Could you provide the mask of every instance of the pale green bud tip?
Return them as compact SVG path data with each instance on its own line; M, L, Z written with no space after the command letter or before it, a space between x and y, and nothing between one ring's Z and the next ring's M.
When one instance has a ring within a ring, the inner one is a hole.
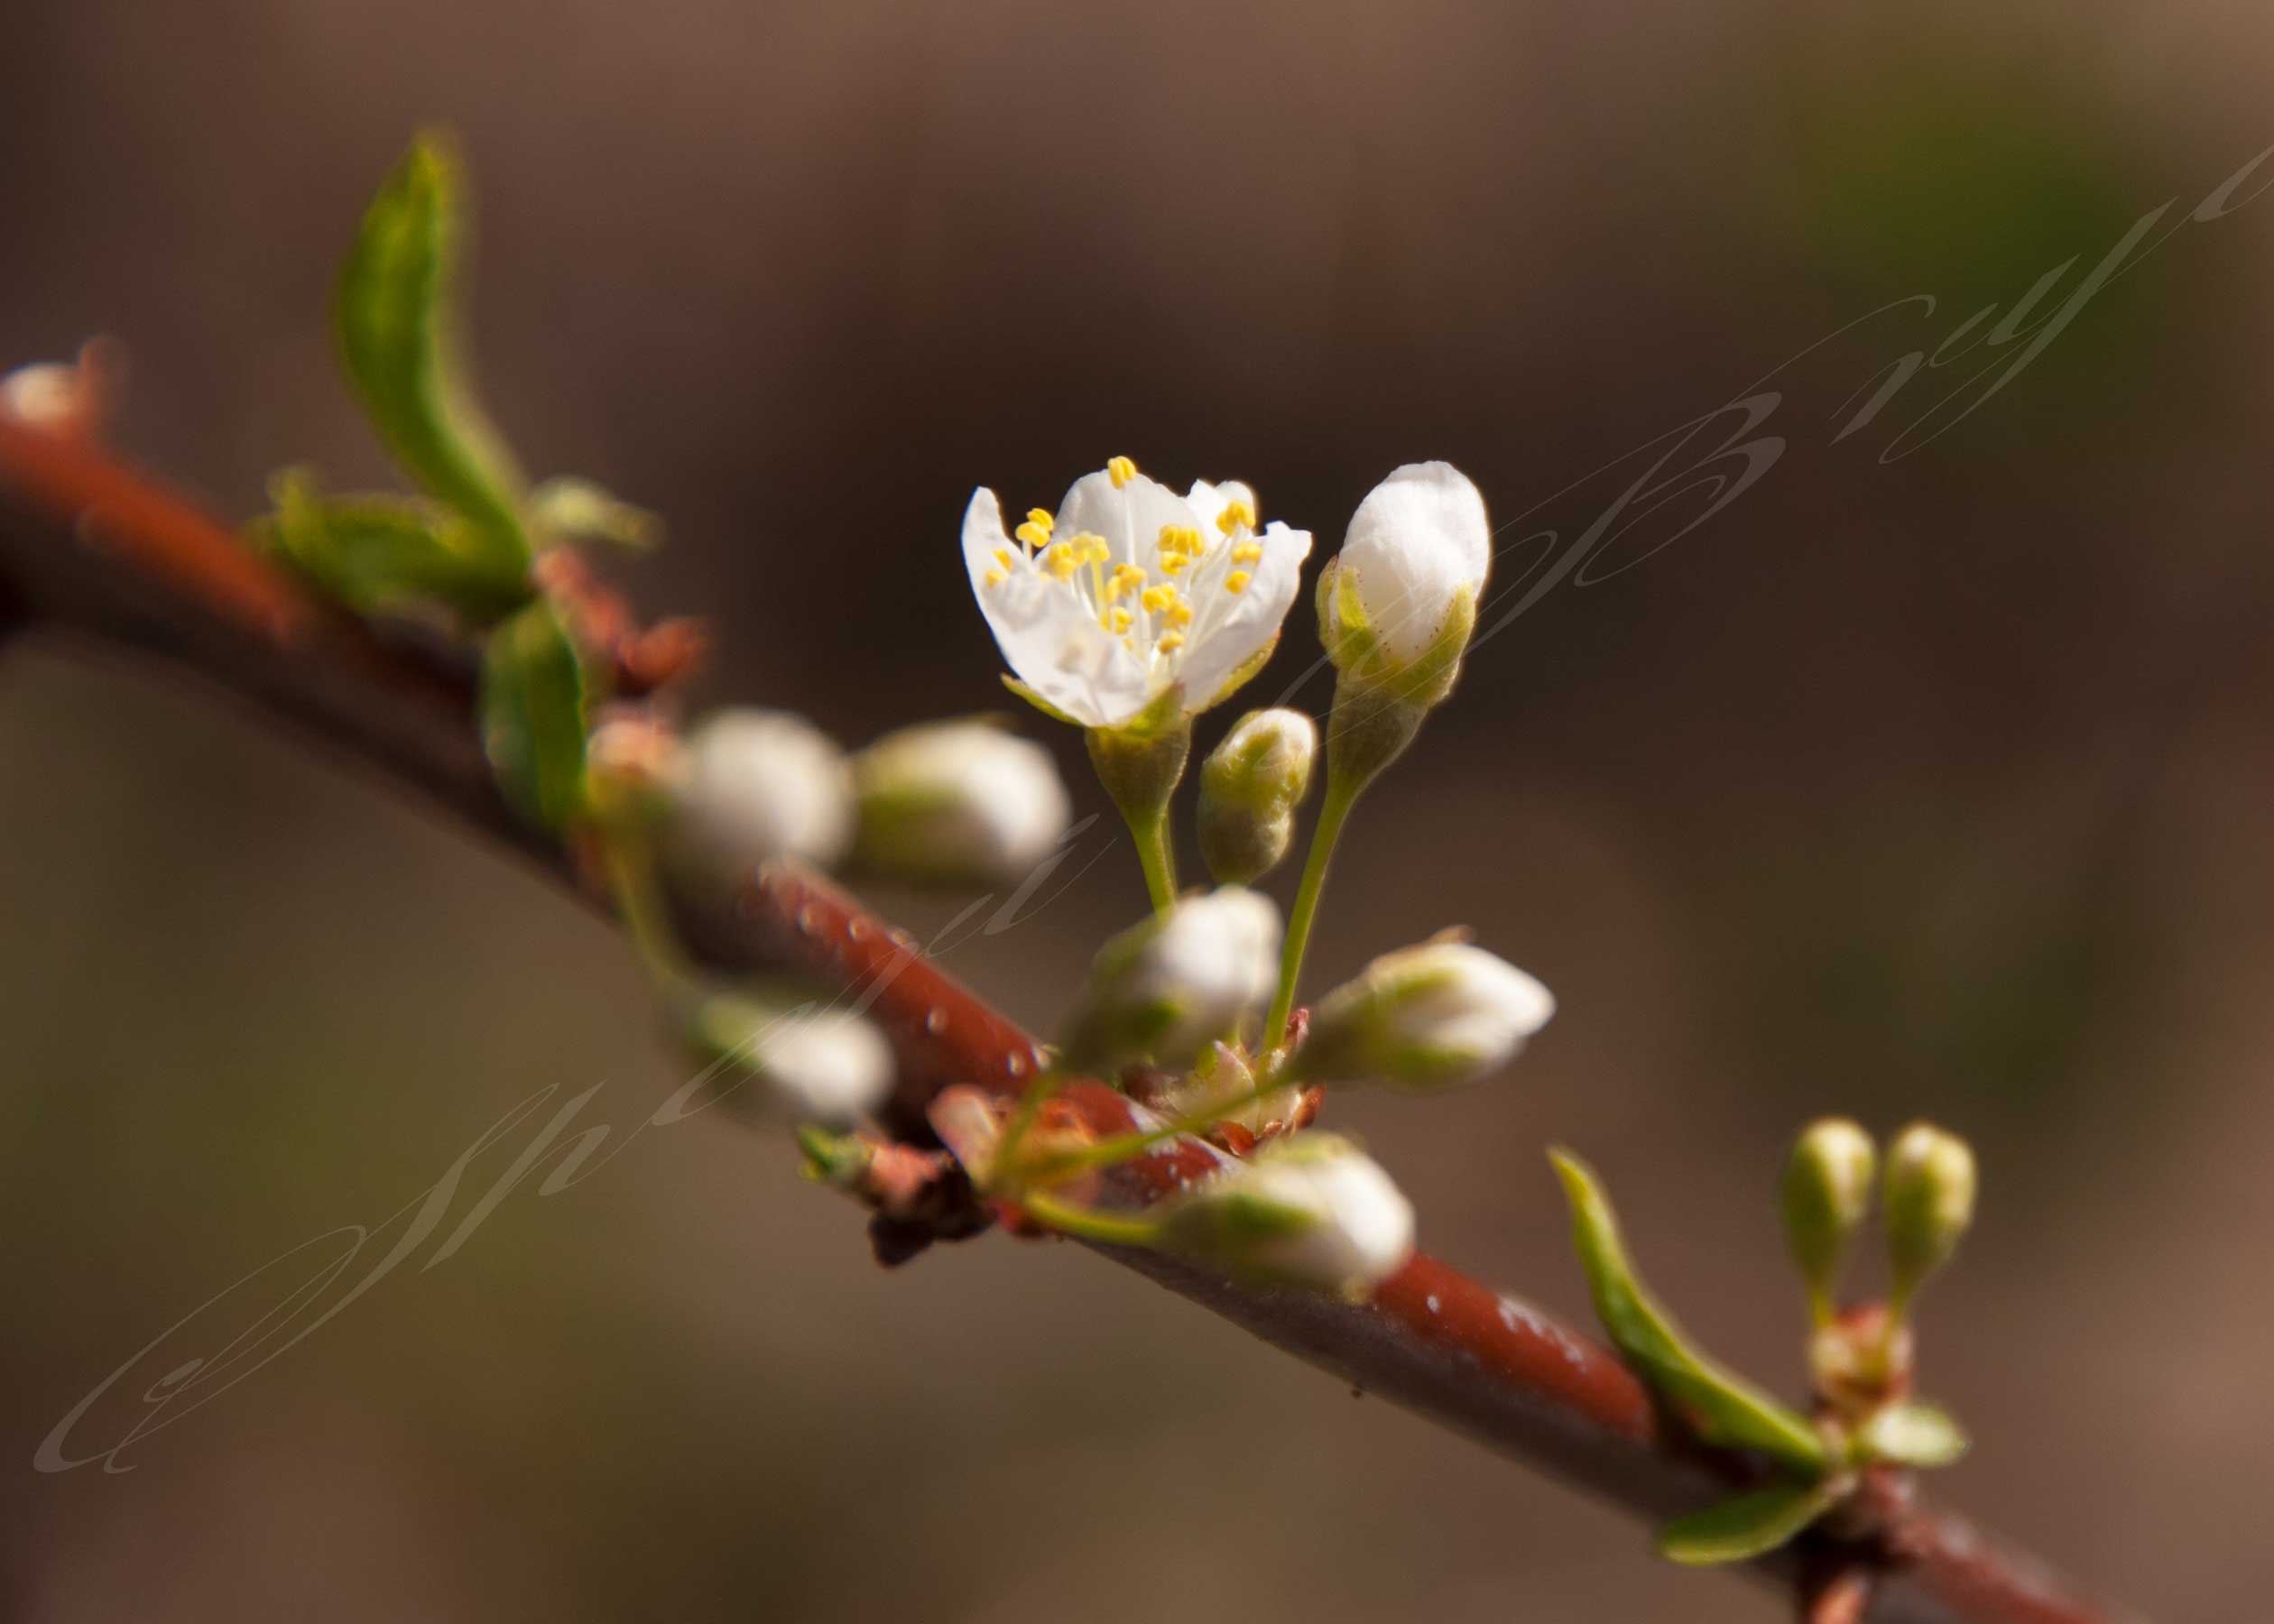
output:
M1278 708L1248 713L1202 765L1197 827L1203 854L1212 873L1222 882L1248 884L1265 874L1284 857L1292 841L1294 809L1308 791L1318 748L1318 730L1309 717L1291 709Z
M855 828L851 776L844 756L828 738L800 718L782 712L735 707L714 714L688 735L665 792L669 803L657 836L664 872L678 891L693 902L718 902L749 881L763 863L783 856L827 865L844 854Z
M1790 1251L1820 1309L1827 1305L1854 1233L1868 1211L1876 1164L1876 1150L1869 1134L1847 1119L1827 1118L1813 1123L1799 1136L1787 1167L1781 1194L1784 1223Z
M1414 1208L1384 1170L1347 1140L1332 1134L1307 1133L1271 1142L1253 1158L1197 1190L1166 1215L1162 1243L1243 1272L1360 1296L1403 1267L1414 1252Z
M1281 932L1279 912L1268 897L1228 885L1210 893L1188 897L1114 937L1100 949L1081 1006L1069 1024L1062 1057L1068 1066L1097 1066L1142 1059L1175 1070L1189 1066L1212 1041L1235 1032L1271 993L1276 983Z
M1964 1140L1923 1121L1908 1128L1893 1141L1888 1156L1885 1193L1887 1237L1898 1297L1905 1296L1946 1263L1973 1219L1978 1176L1973 1152Z
M1328 994L1313 1011L1308 1038L1292 1062L1295 1075L1308 1080L1383 1083L1397 1088L1419 1090L1451 1086L1475 1080L1508 1063L1553 1016L1556 1000L1540 982L1486 951L1462 941L1442 939L1378 957L1358 978Z
M1010 882L1021 878L1055 849L1067 829L1070 802L1052 759L1040 746L984 721L959 721L919 725L891 734L858 753L852 763L857 800L856 858L866 867L920 881Z

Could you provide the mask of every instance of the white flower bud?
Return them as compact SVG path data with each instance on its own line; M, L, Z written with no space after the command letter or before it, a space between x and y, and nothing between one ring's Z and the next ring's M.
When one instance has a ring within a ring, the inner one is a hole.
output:
M1239 1271L1360 1296L1403 1267L1414 1251L1414 1208L1382 1168L1347 1140L1332 1134L1308 1132L1269 1143L1252 1158L1203 1186L1165 1215L1161 1239L1172 1250L1206 1258Z
M770 1085L780 1104L800 1121L835 1126L881 1106L894 1084L894 1061L890 1043L873 1023L848 1010L831 1008L783 1010L731 993L706 998L692 1016L692 1035L700 1048L762 1078Z
M826 865L841 856L849 844L854 824L850 772L837 746L805 721L785 713L740 707L714 714L689 736L670 777L668 809L657 834L664 873L687 900L716 905L748 882L761 863L784 855Z
M1059 844L1069 817L1069 802L1053 760L1041 746L983 721L933 723L895 731L855 755L853 764L858 807L857 855L862 863L897 876L929 882L1010 882L1022 878Z
M1371 492L1353 516L1343 549L1322 575L1319 589L1320 628L1330 658L1345 678L1395 689L1425 706L1437 703L1448 692L1471 632L1491 560L1490 528L1482 497L1472 482L1447 463L1432 462L1399 467Z
M1098 953L1082 1005L1068 1029L1061 1059L1068 1066L1098 1066L1139 1059L1179 1071L1191 1064L1211 1041L1233 1032L1269 998L1276 983L1281 928L1277 909L1267 897L1236 887L1184 899L1113 937Z
M1451 1086L1474 1080L1506 1064L1554 1014L1556 1001L1540 982L1489 953L1460 940L1437 940L1377 957L1356 979L1328 994L1314 1010L1308 1036L1293 1060L1294 1075L1313 1081L1382 1082L1397 1088L1420 1090Z
M1318 748L1318 730L1310 717L1292 709L1276 708L1248 713L1203 763L1197 823L1201 847L1211 873L1223 883L1250 884L1277 865L1292 844L1293 811L1308 790Z
M1947 1261L1973 1218L1978 1176L1973 1152L1964 1140L1924 1121L1905 1130L1890 1146L1885 1179L1885 1224L1896 1302L1903 1302Z

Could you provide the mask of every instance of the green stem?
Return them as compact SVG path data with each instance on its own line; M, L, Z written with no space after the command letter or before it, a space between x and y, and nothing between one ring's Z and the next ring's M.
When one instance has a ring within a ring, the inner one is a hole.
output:
M652 852L643 829L629 822L605 822L598 827L604 870L636 955L656 988L666 992L683 991L698 983L697 972L679 948L656 874Z
M1266 1046L1282 1041L1294 1002L1308 943L1334 851L1346 821L1367 781L1334 771L1331 768L1319 817L1313 831L1306 863L1286 933L1278 989L1263 1029Z
M1036 1193L1019 1198L1021 1210L1058 1232L1086 1240L1128 1246L1151 1246L1158 1237L1160 1224L1152 1219L1111 1215Z
M1155 912L1166 911L1174 901L1177 892L1174 856L1169 836L1169 821L1165 813L1157 813L1146 820L1132 817L1126 820L1138 848L1138 855Z

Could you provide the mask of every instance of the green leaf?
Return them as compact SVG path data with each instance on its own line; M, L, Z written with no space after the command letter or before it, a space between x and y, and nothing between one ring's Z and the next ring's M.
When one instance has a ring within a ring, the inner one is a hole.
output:
M516 511L522 478L473 396L459 359L455 281L466 226L462 176L457 155L446 139L431 133L421 136L372 202L339 278L335 319L346 368L380 435L400 464L432 494L472 521L485 548L516 564L526 564L530 549Z
M1935 1469L1956 1463L1970 1448L1970 1439L1959 1423L1942 1407L1918 1400L1890 1405L1878 1411L1859 1432L1854 1444L1859 1458L1923 1469Z
M1807 1420L1691 1346L1678 1326L1649 1294L1626 1255L1613 1210L1592 1171L1575 1157L1560 1149L1549 1152L1572 1208L1578 1254L1588 1276L1598 1315L1618 1349L1652 1388L1681 1408L1701 1438L1710 1443L1760 1451L1815 1479L1829 1469L1827 1451L1822 1437Z
M468 521L433 503L384 494L325 497L313 476L303 470L286 470L271 482L273 512L253 525L253 540L360 614L423 601L445 604L477 620L487 620L516 606L531 595L526 570L510 567L482 547Z
M541 600L529 604L495 629L485 647L479 703L485 748L503 792L523 816L546 827L559 830L584 808L587 725L585 681L578 658L567 630L550 604Z
M1675 1562L1687 1565L1713 1565L1745 1561L1779 1548L1802 1533L1846 1493L1849 1484L1836 1478L1810 1484L1781 1483L1725 1501L1667 1523L1656 1536L1659 1553Z
M541 541L554 540L597 541L635 551L652 550L661 541L662 521L656 513L624 503L596 484L571 476L549 479L531 493L523 512Z

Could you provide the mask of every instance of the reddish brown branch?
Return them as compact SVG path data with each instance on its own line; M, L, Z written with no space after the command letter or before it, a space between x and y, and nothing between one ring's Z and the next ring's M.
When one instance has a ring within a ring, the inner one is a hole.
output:
M180 498L90 446L0 418L0 595L42 623L78 629L176 660L269 711L334 741L460 820L506 838L565 879L563 854L509 817L493 787L472 729L469 674L435 649L393 649L333 614ZM1099 1250L1307 1361L1651 1518L1693 1507L1756 1475L1752 1462L1702 1451L1662 1421L1644 1389L1607 1349L1529 1304L1419 1256L1363 1306L1315 1294L1244 1286L1158 1253ZM735 919L711 929L705 949L724 966L792 964L835 983L892 1034L903 1059L906 1112L950 1083L1014 1093L1037 1063L1034 1040L924 958L912 943L825 881L787 866L759 876ZM1901 1506L1866 1533L1836 1541L1819 1535L1770 1567L1785 1586L1808 1573L1866 1575L1872 1618L1923 1624L2098 1624L2120 1615L2081 1596L2032 1558L2001 1546L1948 1512ZM1154 1200L1216 1165L1216 1151L1188 1140L1116 1171L1115 1199ZM1130 1103L1108 1089L1077 1084L1068 1101L1100 1132L1132 1126ZM1863 1601L1845 1594L1828 1602L1836 1619Z

